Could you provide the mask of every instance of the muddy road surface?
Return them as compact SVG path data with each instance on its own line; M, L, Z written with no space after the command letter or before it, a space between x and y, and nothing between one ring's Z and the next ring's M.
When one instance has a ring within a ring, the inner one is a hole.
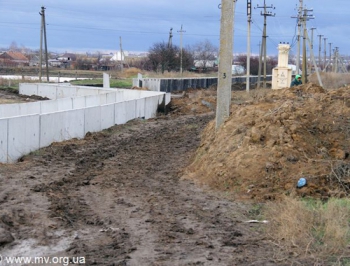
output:
M181 171L193 158L194 152L200 142L200 133L208 122L214 118L213 113L194 116L164 117L147 121L135 120L123 125L115 126L102 132L89 134L82 140L75 139L60 143L54 143L50 146L23 157L17 164L0 165L0 230L0 255L5 256L21 256L70 257L69 264L73 265L79 259L82 265L172 265L283 265L274 259L273 247L262 235L263 224L246 223L249 218L249 205L230 201L219 195L188 180L181 179ZM6 235L8 241L1 241Z

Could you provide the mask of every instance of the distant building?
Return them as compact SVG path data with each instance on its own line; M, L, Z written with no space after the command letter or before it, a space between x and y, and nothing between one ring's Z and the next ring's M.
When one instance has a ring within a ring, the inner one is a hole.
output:
M1 54L0 55L0 64L3 66L8 66L12 67L17 66L28 66L29 64L29 59L23 54L19 52L9 51L8 51Z
M214 67L218 65L218 61L216 60L194 60L194 66L197 67L206 68L210 68Z
M241 65L232 65L232 75L241 75L245 74L245 68Z

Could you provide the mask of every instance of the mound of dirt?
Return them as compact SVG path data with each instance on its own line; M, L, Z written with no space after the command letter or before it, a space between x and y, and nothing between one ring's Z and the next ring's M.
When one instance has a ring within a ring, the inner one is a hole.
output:
M308 196L325 199L331 196L343 197L349 194L350 186L350 162L349 158L350 146L350 87L327 91L317 85L311 83L300 86L281 90L256 91L254 97L247 101L238 100L237 95L233 94L233 103L231 107L231 115L219 129L215 131L215 121L210 122L203 134L201 144L191 165L187 167L184 178L193 178L199 182L207 184L215 188L231 192L236 198L262 201L278 199L284 194L303 196ZM298 180L303 177L307 179L307 185L301 188L296 188Z

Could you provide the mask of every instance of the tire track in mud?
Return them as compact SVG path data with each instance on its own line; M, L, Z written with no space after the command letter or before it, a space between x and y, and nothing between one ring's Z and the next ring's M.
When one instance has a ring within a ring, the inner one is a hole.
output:
M77 255L86 257L88 265L262 265L269 265L271 252L266 241L261 238L257 230L252 230L251 226L242 223L245 207L241 204L227 201L210 192L206 192L188 180L180 180L181 169L187 165L200 141L200 133L208 122L213 119L212 115L181 117L148 121L136 120L99 133L88 134L83 141L72 141L46 149L39 162L54 171L51 181L40 185L35 189L45 193L50 202L50 217L60 221L59 228L76 237L65 252L70 256Z

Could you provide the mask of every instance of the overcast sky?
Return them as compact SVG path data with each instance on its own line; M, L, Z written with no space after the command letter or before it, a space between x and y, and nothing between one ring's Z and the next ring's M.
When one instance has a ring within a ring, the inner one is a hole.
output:
M133 52L148 51L153 44L160 42L168 42L170 28L173 28L173 44L180 46L180 29L183 24L183 47L207 40L219 47L221 11L218 7L222 0L75 0L0 0L0 47L8 48L12 42L16 42L18 46L24 46L29 48L38 49L40 44L41 6L45 6L47 38L48 47L50 51L62 52L66 51L77 52L118 51L121 37L123 50ZM322 54L324 49L324 37L327 37L327 56L329 52L329 43L333 43L331 48L338 47L341 54L350 55L350 47L348 43L350 33L349 20L350 0L304 0L304 6L309 9L314 9L311 13L315 18L308 21L308 28L315 27L314 34L314 54L318 56L319 46L319 35L323 35L321 44ZM296 53L295 41L296 37L296 19L292 17L297 15L297 8L300 0L265 0L268 6L274 5L275 9L267 9L277 15L267 18L267 46L269 54L277 54L277 47L279 42L289 42L292 46L292 52ZM247 0L238 0L236 5L234 39L234 53L246 53L247 41ZM257 54L262 38L263 18L260 14L264 0L252 0L252 9L251 52Z

